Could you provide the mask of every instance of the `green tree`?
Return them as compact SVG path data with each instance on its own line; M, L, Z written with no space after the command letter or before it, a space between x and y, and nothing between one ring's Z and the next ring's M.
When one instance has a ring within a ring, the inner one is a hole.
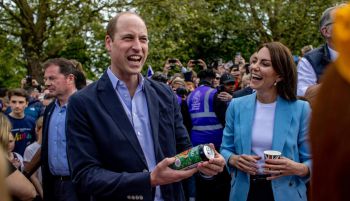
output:
M300 0L296 1L286 0L276 0L272 1L260 0L218 0L214 1L204 0L181 0L165 1L133 0L133 5L144 18L148 25L150 41L150 52L148 63L155 67L156 70L160 70L164 64L165 60L170 57L180 58L184 65L190 58L204 58L208 63L215 58L220 57L227 61L233 58L237 51L242 52L243 56L248 59L249 57L261 43L271 41L280 41L289 47L294 54L299 54L302 46L310 44L317 46L324 42L318 31L319 19L323 11L328 7L339 1L325 0Z
M22 61L11 67L23 67L27 69L27 74L33 75L33 78L40 79L42 75L42 71L41 66L42 62L50 58L61 56L65 56L69 59L79 59L84 64L91 64L91 58L88 50L89 44L86 44L85 38L92 37L96 35L91 26L96 22L103 23L103 18L100 11L113 5L111 3L103 1L87 0L51 0L53 1L41 0L28 1L26 0L0 0L0 33L5 35L7 39L12 40L15 46L20 53L12 56L12 59ZM10 57L2 57L1 59L5 61Z
M139 13L145 20L148 26L150 43L149 42L150 52L146 65L151 65L154 70L161 70L166 59L172 57L179 58L185 66L188 60L202 58L209 64L214 58L221 57L226 61L231 60L237 51L242 52L243 56L247 59L261 43L269 41L280 41L288 46L294 54L299 54L302 46L310 44L317 46L324 42L318 31L319 18L324 10L339 1L333 0L220 0L108 0L101 1L94 0L0 0L0 63L2 72L0 74L0 84L4 83L8 86L26 73L24 69L35 78L39 77L42 72L40 64L47 59L60 56L80 61L84 66L89 78L93 79L99 76L110 62L104 47L105 27L108 20L119 11L133 10Z

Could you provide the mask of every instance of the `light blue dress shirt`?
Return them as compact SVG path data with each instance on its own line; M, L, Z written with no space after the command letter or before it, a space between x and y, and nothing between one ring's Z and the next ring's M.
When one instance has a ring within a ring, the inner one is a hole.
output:
M156 160L155 156L153 139L151 131L148 108L147 102L143 88L144 78L139 74L139 83L133 97L131 97L127 87L125 83L117 78L108 67L107 73L123 106L124 109L133 127L146 159L149 171L153 171L156 165ZM160 190L159 186L156 187L155 201L163 201Z
M48 155L49 169L53 175L62 176L69 176L70 174L67 157L66 146L66 116L67 104L60 106L57 99L55 102L55 107L51 115L48 131Z

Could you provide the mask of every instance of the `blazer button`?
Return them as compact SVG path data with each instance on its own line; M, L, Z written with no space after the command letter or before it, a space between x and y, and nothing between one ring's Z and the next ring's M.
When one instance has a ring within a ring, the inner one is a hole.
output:
M290 181L289 186L293 186L293 182L291 182Z
M131 197L132 200L135 200L135 196L133 194Z
M148 170L146 169L144 169L143 172L148 172Z
M127 199L129 199L130 201L131 197L130 195L129 195L127 195Z
M143 196L141 195L139 196L140 200L143 200Z
M139 196L137 194L135 197L136 200L139 200Z

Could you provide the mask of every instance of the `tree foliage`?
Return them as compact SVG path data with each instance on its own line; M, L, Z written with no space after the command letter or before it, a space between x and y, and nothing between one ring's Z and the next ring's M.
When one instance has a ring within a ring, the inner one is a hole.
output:
M109 64L108 56L104 48L105 27L108 19L120 11L133 10L139 13L145 20L148 27L150 43L150 52L147 65L151 65L156 70L160 70L167 58L174 57L179 58L185 66L188 60L202 58L208 63L216 58L222 58L226 61L231 59L237 51L242 52L243 56L247 59L261 43L269 41L280 41L288 46L294 54L299 54L301 47L310 44L317 46L323 42L318 31L319 18L324 9L340 1L332 0L235 0L115 0L30 0L0 0L0 69L0 85L13 86L26 74L31 74L35 78L41 78L42 74L41 64L49 58L58 57L65 57L69 59L76 59L82 63L90 79L98 77Z

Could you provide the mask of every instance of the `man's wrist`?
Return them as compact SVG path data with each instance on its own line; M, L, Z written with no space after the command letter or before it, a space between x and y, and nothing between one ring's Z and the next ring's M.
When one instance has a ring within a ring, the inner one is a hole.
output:
M153 174L152 173L154 172L151 172L150 175L150 181L151 187L153 187L157 186L156 179L155 179Z

